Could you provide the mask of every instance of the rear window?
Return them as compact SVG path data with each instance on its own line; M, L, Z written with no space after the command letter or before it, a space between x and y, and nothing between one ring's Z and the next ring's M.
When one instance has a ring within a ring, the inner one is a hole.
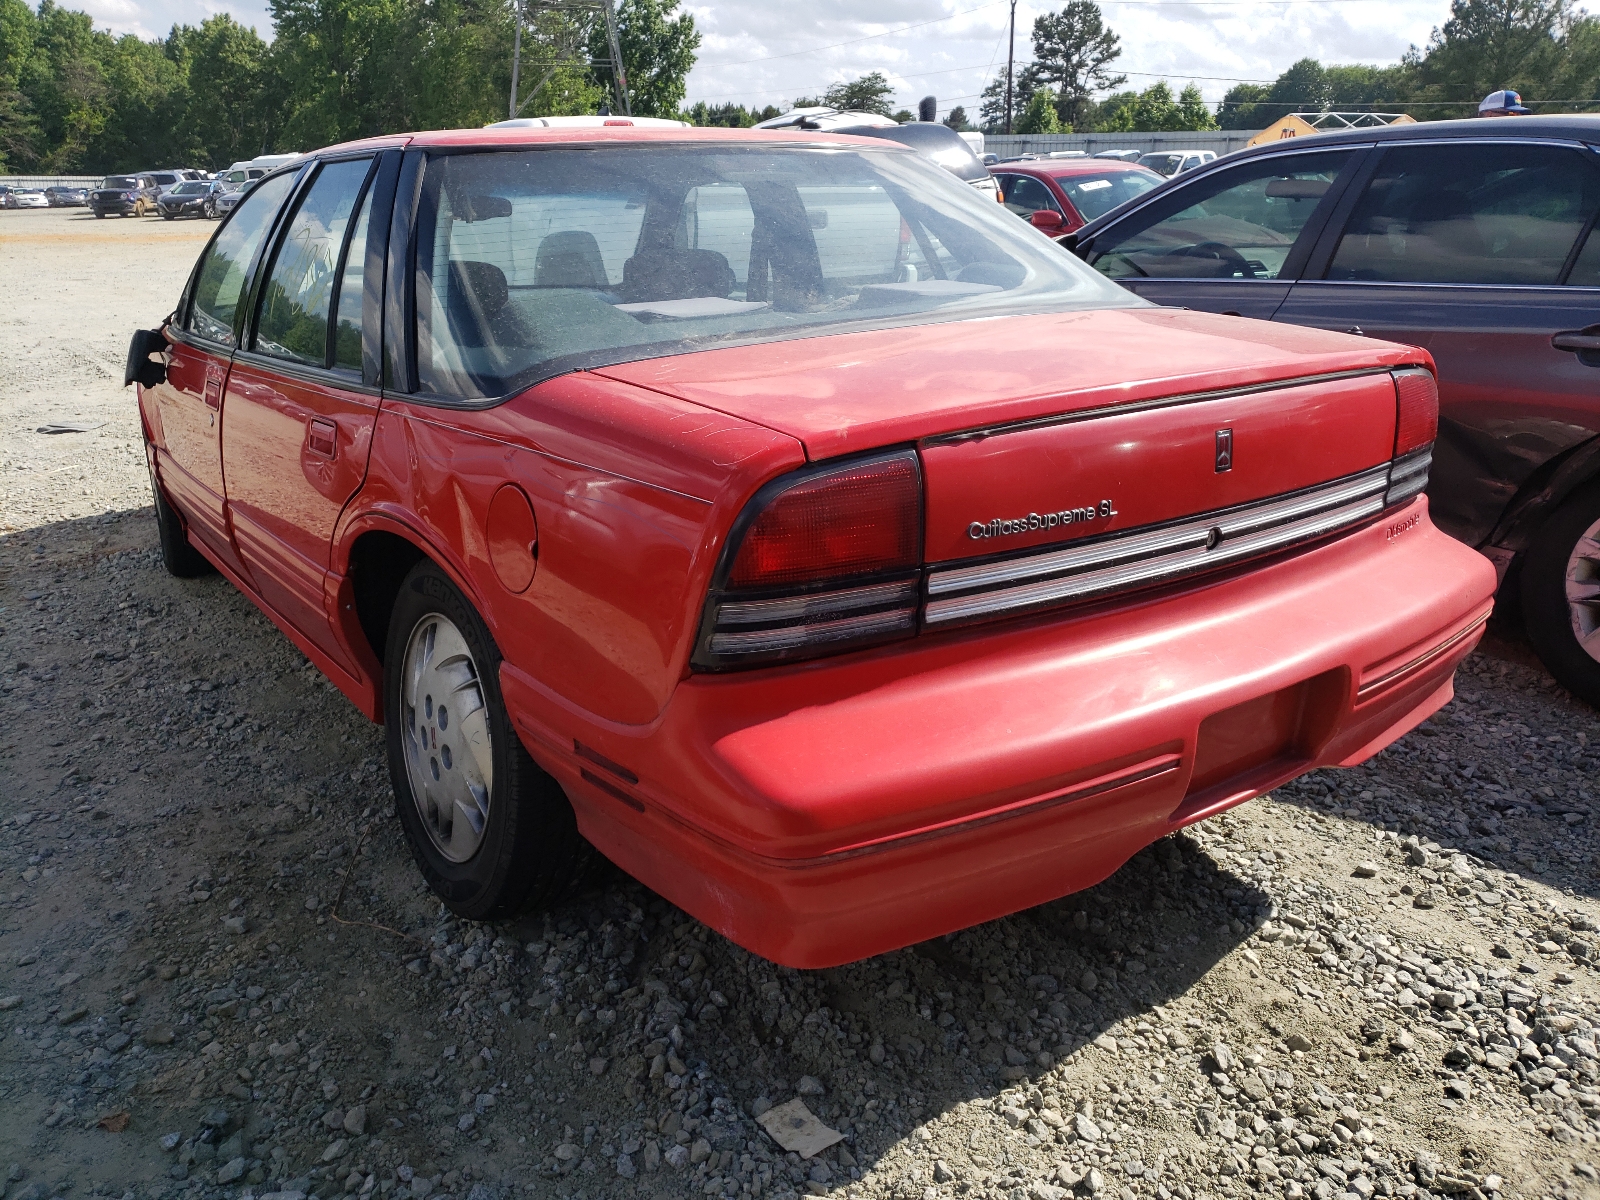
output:
M107 177L104 182L104 187L108 189L132 190L139 188L141 185L138 179L133 177Z
M433 158L427 165L417 239L417 369L423 391L470 398L503 395L563 371L738 343L780 340L859 328L1073 307L1116 307L1143 303L1051 246L989 199L915 154L895 149L732 147L718 145L463 153Z
M162 173L152 176L155 183L161 186L166 186L178 182L178 177L169 173Z

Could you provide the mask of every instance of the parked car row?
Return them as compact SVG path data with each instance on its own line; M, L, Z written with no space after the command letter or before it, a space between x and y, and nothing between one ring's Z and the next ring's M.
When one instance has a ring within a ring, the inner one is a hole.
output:
M589 846L742 946L786 965L819 968L924 940L1097 883L1143 846L1315 768L1361 763L1447 702L1455 667L1480 639L1496 585L1490 562L1434 527L1425 497L1439 408L1431 357L1415 345L1155 306L1052 243L952 172L890 140L819 129L729 130L596 117L372 139L329 148L264 175L215 230L166 322L129 345L164 562L175 575L221 570L368 716L384 722L397 815L423 877L456 913L487 920L553 899L575 877ZM1053 195L1082 214L1104 190L1067 175ZM1170 181L1096 219L1154 212Z
M88 207L100 218L110 215L135 216L157 213L170 220L181 216L216 218L229 212L241 194L271 170L297 158L298 154L273 154L233 164L227 171L215 175L193 168L177 168L107 176L97 188L63 185L40 188L0 185L0 208Z

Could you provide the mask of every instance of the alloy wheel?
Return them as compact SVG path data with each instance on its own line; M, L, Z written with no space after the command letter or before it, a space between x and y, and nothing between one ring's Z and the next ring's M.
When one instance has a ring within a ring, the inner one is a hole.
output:
M480 846L488 819L493 776L491 733L479 671L465 639L454 623L439 613L429 613L412 628L403 662L401 740L411 793L419 815L436 849L449 861L459 863L469 860Z
M1591 658L1600 661L1600 520L1596 520L1578 537L1568 557L1565 573L1565 591L1573 634L1579 645Z

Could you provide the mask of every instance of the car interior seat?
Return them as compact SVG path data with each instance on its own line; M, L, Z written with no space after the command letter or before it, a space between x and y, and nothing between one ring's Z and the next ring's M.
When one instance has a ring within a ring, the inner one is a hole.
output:
M621 290L626 300L632 303L701 297L728 297L738 281L724 254L706 249L665 249L638 253L625 262Z
M553 232L542 239L536 251L534 283L536 287L606 289L610 283L596 237L585 229Z
M516 312L509 304L509 289L504 272L495 264L470 260L452 260L449 265L446 312L451 332L459 345L468 347L524 346L528 344L527 335Z

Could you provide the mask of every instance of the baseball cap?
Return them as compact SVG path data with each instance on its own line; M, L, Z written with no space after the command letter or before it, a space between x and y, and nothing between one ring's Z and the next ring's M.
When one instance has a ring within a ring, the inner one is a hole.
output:
M1503 90L1490 93L1481 103L1478 110L1480 115L1499 113L1528 114L1531 110L1523 106L1518 92L1511 90Z

